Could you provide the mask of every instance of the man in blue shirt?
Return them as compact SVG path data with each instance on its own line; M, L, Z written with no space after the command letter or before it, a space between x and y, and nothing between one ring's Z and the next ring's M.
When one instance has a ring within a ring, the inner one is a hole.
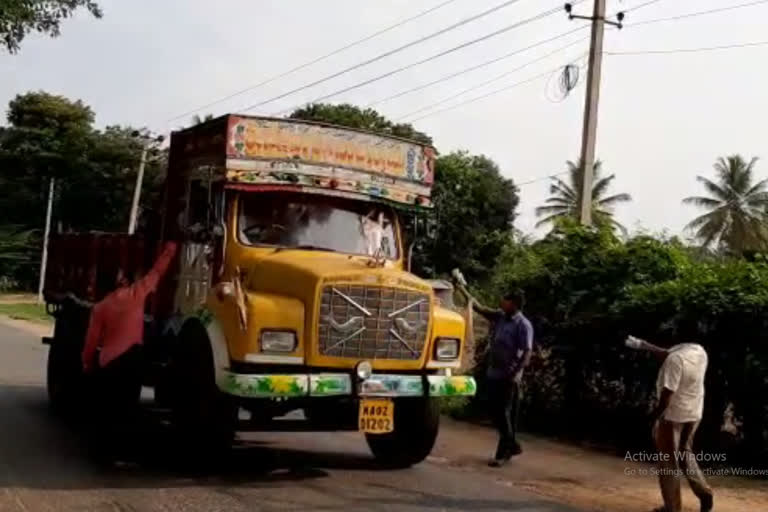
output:
M487 370L488 394L491 416L499 432L499 441L495 456L490 464L493 468L502 466L513 456L523 452L516 438L517 422L520 403L523 371L530 361L534 333L532 325L522 312L525 297L521 289L502 297L499 309L488 308L475 301L463 285L459 285L459 289L473 304L474 311L486 318L492 325L488 350L489 357Z

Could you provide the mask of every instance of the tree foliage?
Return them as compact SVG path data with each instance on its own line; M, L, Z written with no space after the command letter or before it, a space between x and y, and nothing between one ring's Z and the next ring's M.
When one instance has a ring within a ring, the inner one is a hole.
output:
M768 220L768 179L755 181L754 168L758 158L752 158L748 163L740 154L718 159L714 166L716 178L714 181L702 176L697 176L697 181L702 184L709 195L688 197L683 201L709 211L691 221L686 228L693 231L704 247L715 246L732 254L741 255L748 251L765 250L768 246L768 229L765 224Z
M436 162L433 195L434 208L433 217L435 229L421 247L417 257L420 269L429 275L446 275L454 268L461 268L468 278L474 280L483 280L489 277L495 261L513 235L513 223L519 199L517 191L512 180L503 177L497 164L484 155L472 155L462 150L439 157Z
M741 259L700 260L677 239L661 240L642 235L623 242L608 229L586 229L569 220L558 225L544 240L528 245L514 243L505 248L486 294L495 297L513 287L523 287L528 298L527 311L535 326L538 351L526 380L533 383L527 396L524 417L530 428L559 434L616 443L623 449L646 449L641 440L648 439L648 419L655 397L655 381L658 365L645 354L630 353L623 346L623 340L630 333L664 345L681 342L699 341L708 351L707 400L699 439L702 449L729 453L729 461L760 462L768 452L768 411L755 397L768 393L768 349L764 334L768 325L768 260L758 255L752 262ZM742 426L735 436L722 436L723 414L731 407Z
M578 164L568 160L567 164L568 182L556 177L551 178L550 192L551 196L545 201L546 204L537 208L536 215L543 218L537 223L537 227L542 225L553 224L557 221L564 218L579 218L581 211L581 200L583 184L583 167L580 161ZM606 196L609 188L616 175L602 176L602 162L596 160L593 167L594 179L592 190L592 216L594 224L601 227L610 226L625 232L625 228L613 218L613 207L620 203L631 201L631 195L623 193Z
M10 102L7 118L10 125L0 130L0 212L0 235L9 239L11 232L23 233L42 230L44 224L49 180L56 177L53 229L74 230L108 230L121 231L126 228L137 168L141 152L141 142L132 136L133 128L114 126L101 131L93 128L94 112L81 102L41 92L33 92L18 96ZM157 194L164 167L164 152L151 156L145 171L142 205L151 205ZM29 256L39 249L39 237L28 238L23 250ZM29 284L32 273L25 271L19 281ZM7 264L0 274L14 272Z
M33 275L35 262L32 257L39 241L38 231L25 229L18 226L8 225L0 225L0 291L4 291L12 284L16 285L19 281L23 281Z
M394 123L383 116L373 109L369 108L364 109L350 104L344 104L336 105L319 103L300 108L292 113L289 118L323 122L348 127L399 137L416 141L426 144L432 144L432 138L426 134L415 130L411 124L405 123Z
M62 97L40 92L36 92L18 96L10 101L7 117L10 126L2 131L0 142L0 179L4 185L0 191L0 207L7 213L1 222L33 228L42 226L40 220L44 214L48 180L52 177L66 180L81 173L87 162L86 158L92 130L93 112L79 101L74 102Z
M103 14L97 3L91 0L3 0L0 10L0 41L11 54L17 52L23 39L31 32L41 32L56 38L60 33L60 27L62 20L70 17L79 9L85 9L99 19Z

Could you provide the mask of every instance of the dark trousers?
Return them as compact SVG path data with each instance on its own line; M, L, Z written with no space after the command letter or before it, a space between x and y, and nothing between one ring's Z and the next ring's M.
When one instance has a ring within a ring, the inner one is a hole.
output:
M522 397L520 386L511 380L491 379L488 383L489 404L491 417L499 433L499 440L495 457L498 460L506 459L520 450L516 439L517 425L520 402Z
M94 441L98 443L99 448L115 454L118 449L127 447L131 440L138 413L142 382L143 360L143 351L141 345L136 345L106 365L97 369L92 380L94 399L91 409L93 418L92 425L95 431Z

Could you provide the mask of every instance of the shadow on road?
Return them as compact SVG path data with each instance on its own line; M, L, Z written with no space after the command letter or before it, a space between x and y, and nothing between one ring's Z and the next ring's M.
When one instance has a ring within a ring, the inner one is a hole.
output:
M139 447L119 464L99 462L94 456L83 430L61 420L50 412L44 388L34 386L16 386L0 385L0 463L10 471L0 471L0 487L21 487L47 489L144 488L192 486L268 486L287 481L295 481L327 477L327 469L366 470L379 469L372 457L344 453L309 451L275 446L265 442L241 442L221 461L184 467L177 461L189 460L188 453L195 450L194 446L178 446L171 431L155 418L151 421L144 421ZM178 450L183 450L186 457L179 457Z
M378 467L371 456L353 453L359 448L347 438L322 437L326 451L315 450L316 439L308 437L281 437L275 442L250 442L237 445L226 459L203 470L180 466L177 449L194 454L195 446L178 447L170 430L157 421L151 422L130 462L120 466L102 464L90 455L89 444L82 431L59 420L49 412L45 391L42 387L0 385L0 496L5 489L10 497L20 489L45 491L158 490L157 500L168 500L164 509L175 509L175 499L164 494L170 489L206 489L217 502L238 505L232 510L363 510L378 511L401 510L507 510L553 512L576 512L574 508L546 502L493 485L486 477L473 478L472 473L446 471L425 464L409 471L397 471L372 474ZM92 493L92 499L110 499L110 510L145 510L146 505L139 501L145 493L109 493L105 494ZM50 510L71 510L65 499L76 500L77 493L63 493L62 502L43 501ZM314 450L304 450L302 443L310 440ZM350 444L352 453L338 453ZM342 470L331 477L329 470ZM285 438L295 445L286 445Z

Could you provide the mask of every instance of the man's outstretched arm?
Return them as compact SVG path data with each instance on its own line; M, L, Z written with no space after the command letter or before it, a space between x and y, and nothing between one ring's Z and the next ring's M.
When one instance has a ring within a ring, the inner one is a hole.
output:
M165 244L162 252L149 272L141 279L136 282L135 287L135 294L144 297L155 291L160 280L166 272L177 251L177 243L170 241Z
M459 290L465 297L468 301L472 303L473 310L487 319L492 320L498 315L499 311L496 309L485 306L475 299L463 284L458 284L457 286Z

